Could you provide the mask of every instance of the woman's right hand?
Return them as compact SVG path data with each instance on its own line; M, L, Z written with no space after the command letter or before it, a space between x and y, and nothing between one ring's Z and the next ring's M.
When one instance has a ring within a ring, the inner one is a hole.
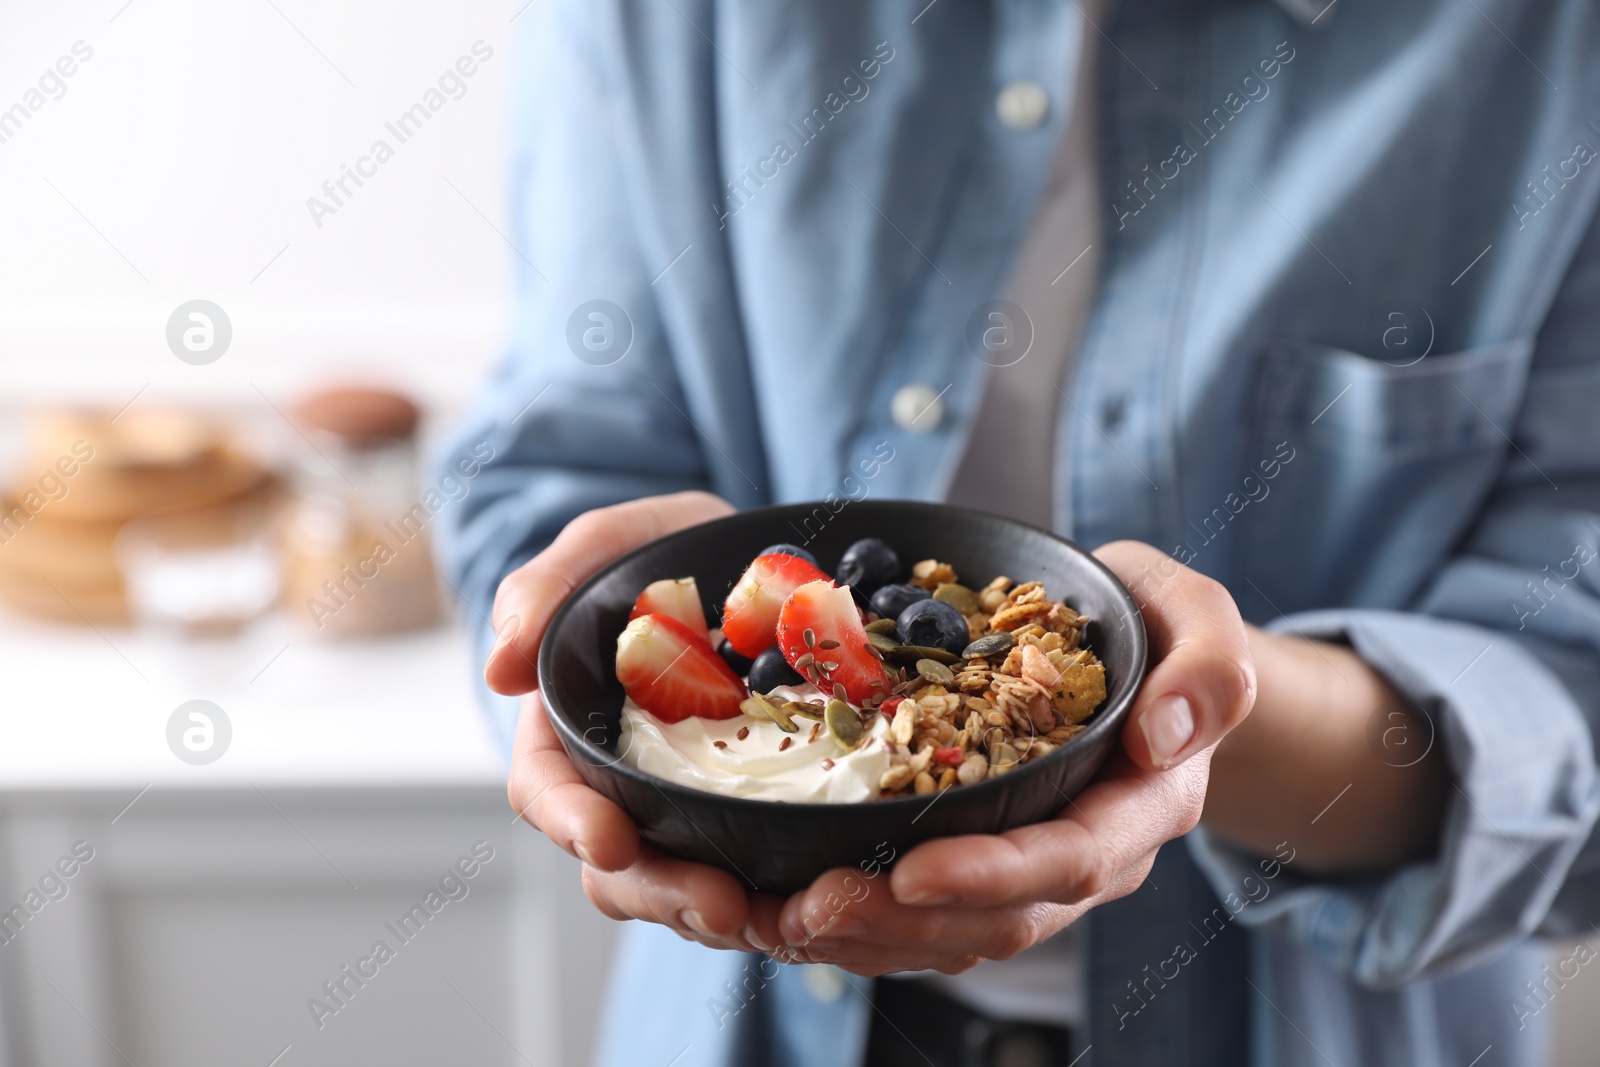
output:
M548 720L539 693L536 665L539 646L554 612L578 584L617 557L660 536L732 513L732 507L716 496L700 491L647 498L591 511L575 518L547 548L500 583L491 617L497 638L484 667L485 682L498 694L522 696L508 790L511 805L524 819L583 862L584 889L595 906L613 919L637 918L666 925L685 937L718 948L748 950L761 947L745 931L753 922L752 908L763 910L761 927L774 929L780 900L749 895L737 879L722 870L663 855L641 843L635 823L617 804L589 787L579 775Z

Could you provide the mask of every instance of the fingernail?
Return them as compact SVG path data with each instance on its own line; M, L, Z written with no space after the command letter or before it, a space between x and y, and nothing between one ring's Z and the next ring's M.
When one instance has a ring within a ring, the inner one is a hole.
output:
M520 629L520 616L513 615L507 618L498 630L495 642L489 653L489 658L493 659L500 650L516 638Z
M585 864L592 867L595 865L589 850L580 842L575 841L572 846L574 852L581 861Z
M742 935L743 939L757 950L767 954L773 952L775 947L767 943L757 933L752 923L747 925L743 928Z
M701 915L693 909L686 909L679 912L679 919L683 924L703 936L715 936L704 921Z
M896 898L901 904L932 906L949 906L956 902L955 897L951 895L938 893L930 890L913 890L907 893L897 893Z
M1183 695L1171 694L1158 699L1140 721L1153 760L1159 767L1166 768L1192 739L1196 730L1193 710L1188 700Z

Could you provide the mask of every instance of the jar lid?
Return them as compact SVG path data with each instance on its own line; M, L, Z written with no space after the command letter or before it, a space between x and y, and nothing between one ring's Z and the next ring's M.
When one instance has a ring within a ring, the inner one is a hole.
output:
M302 399L295 408L295 419L307 428L335 435L353 447L368 447L395 440L406 440L413 436L419 420L419 408L413 401L398 392L378 387L341 387L321 390Z

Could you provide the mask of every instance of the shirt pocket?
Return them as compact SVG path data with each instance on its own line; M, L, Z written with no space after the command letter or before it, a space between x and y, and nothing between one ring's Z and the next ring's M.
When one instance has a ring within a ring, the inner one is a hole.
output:
M1404 607L1437 568L1476 517L1511 447L1509 438L1524 394L1533 346L1532 338L1521 338L1397 365L1312 341L1271 341L1261 353L1253 432L1256 455L1277 456L1282 463L1269 505L1251 509L1243 571L1250 582L1241 593L1251 618L1331 606Z

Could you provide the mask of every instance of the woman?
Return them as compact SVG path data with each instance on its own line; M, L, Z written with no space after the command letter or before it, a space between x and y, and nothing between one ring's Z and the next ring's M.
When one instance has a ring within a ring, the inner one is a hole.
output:
M1140 2L1098 5L914 0L867 5L560 4L523 15L532 56L515 128L520 311L510 355L442 461L487 440L497 454L451 521L442 550L482 634L495 715L512 755L512 804L583 863L587 893L608 916L642 918L624 945L602 1059L609 1064L1022 1062L1394 1065L1541 1062L1556 987L1530 934L1575 939L1597 915L1591 833L1600 807L1591 725L1600 703L1596 400L1600 241L1594 232L1600 21L1587 3ZM580 783L544 719L531 663L552 610L583 576L648 538L754 503L863 496L947 498L1050 525L1099 551L1141 600L1158 657L1112 766L1054 822L1004 835L927 843L819 937L797 921L838 885L838 871L787 901L641 846L626 815ZM867 482L857 461L889 455Z

